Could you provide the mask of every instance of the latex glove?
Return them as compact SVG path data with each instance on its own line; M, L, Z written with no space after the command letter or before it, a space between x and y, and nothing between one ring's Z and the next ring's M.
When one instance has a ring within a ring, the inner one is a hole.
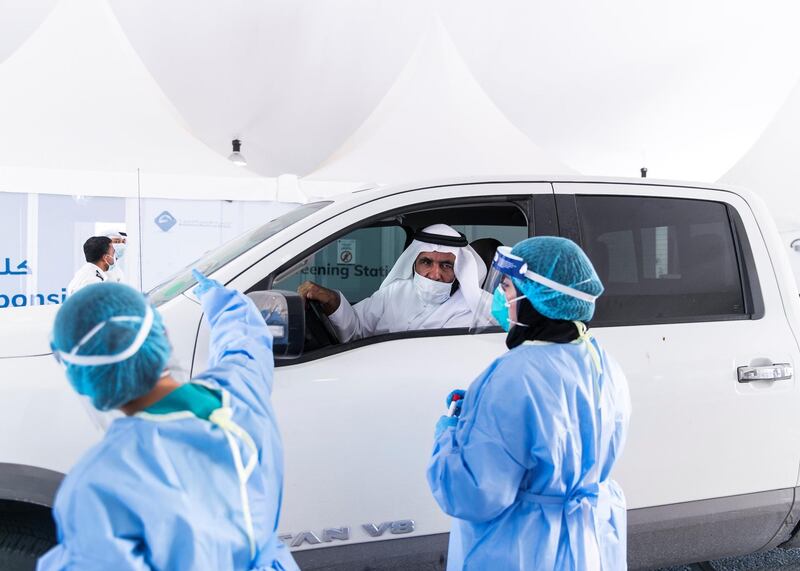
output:
M206 276L196 269L192 269L192 276L197 280L198 284L193 290L193 292L197 297L201 297L210 290L216 287L223 288L222 284L215 280L207 278Z
M446 399L446 405L449 409L455 395L459 395L460 398L456 400L456 406L454 412L454 416L459 416L461 411L464 399L466 395L466 390L456 389L449 393Z
M442 415L438 421L435 428L435 439L438 439L441 434L446 430L450 428L454 428L457 424L458 420L457 416L450 416Z

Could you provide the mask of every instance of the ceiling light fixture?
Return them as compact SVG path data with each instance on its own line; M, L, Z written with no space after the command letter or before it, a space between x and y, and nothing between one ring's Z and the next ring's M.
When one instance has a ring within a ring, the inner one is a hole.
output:
M233 152L227 158L236 165L242 167L247 165L247 162L244 156L240 153L241 147L241 141L238 139L234 139L232 142L232 148Z

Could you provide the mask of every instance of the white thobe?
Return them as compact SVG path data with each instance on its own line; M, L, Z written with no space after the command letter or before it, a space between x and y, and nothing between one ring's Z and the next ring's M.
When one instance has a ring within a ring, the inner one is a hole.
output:
M329 316L331 322L336 329L341 342L392 332L429 329L469 327L472 323L473 313L467 304L460 289L442 304L430 304L423 301L417 293L412 279L403 279L395 281L352 307L340 291L340 304L337 310Z
M103 283L108 281L108 276L95 264L87 262L76 273L70 282L67 287L67 294L71 295L83 287L97 283Z

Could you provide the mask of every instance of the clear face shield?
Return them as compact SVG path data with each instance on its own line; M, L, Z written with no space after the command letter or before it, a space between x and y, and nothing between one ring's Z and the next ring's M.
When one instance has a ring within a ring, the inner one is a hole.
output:
M481 292L481 298L475 313L471 329L472 333L494 332L501 331L501 325L492 314L492 308L500 303L506 303L506 297L501 285L504 279L510 280L511 277L524 278L527 266L523 259L510 253L512 247L504 246L499 246L496 252Z
M122 362L136 354L145 342L153 326L154 316L152 308L147 304L144 316L115 316L96 325L69 351L61 351L57 349L52 338L50 344L55 359L65 370L68 364L83 366L104 366ZM142 323L134 340L128 348L119 353L111 355L78 355L80 349L107 326L116 322L125 322ZM121 412L117 410L102 411L95 408L91 396L75 393L92 422L101 432L105 432L114 420L123 416Z
M511 254L511 248L502 245L497 250L490 270L481 293L481 299L476 312L471 330L475 333L483 332L488 330L497 331L496 327L501 326L507 330L510 322L508 309L509 304L525 296L520 291L510 298L506 296L506 289L513 286L511 279L523 280L537 283L549 290L584 301L588 303L594 304L598 296L579 290L574 287L557 282L552 279L529 270L528 266L522 258ZM498 316L505 320L505 324L498 322Z

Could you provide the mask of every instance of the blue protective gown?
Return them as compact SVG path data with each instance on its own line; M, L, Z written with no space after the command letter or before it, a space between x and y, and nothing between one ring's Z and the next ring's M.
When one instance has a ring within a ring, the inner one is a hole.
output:
M469 386L457 426L447 428L436 441L427 474L432 493L443 510L454 518L450 536L447 570L596 570L626 570L626 507L622 490L609 476L623 448L630 415L630 402L626 378L617 363L592 340L602 363L602 374L598 374L586 344L525 343L499 358Z
M70 471L58 492L54 510L60 543L41 558L37 569L112 570L188 570L255 569L298 570L289 552L277 536L282 497L283 459L282 445L270 399L273 379L272 339L261 315L247 298L238 292L214 287L201 298L211 329L209 369L193 380L220 390L223 404L228 401L234 421L252 436L258 451L258 462L246 485L256 542L255 557L251 557L251 549L244 519L240 483L232 458L232 450L224 432L217 426L190 413L125 417L114 421L103 439ZM244 463L250 453L239 443Z

